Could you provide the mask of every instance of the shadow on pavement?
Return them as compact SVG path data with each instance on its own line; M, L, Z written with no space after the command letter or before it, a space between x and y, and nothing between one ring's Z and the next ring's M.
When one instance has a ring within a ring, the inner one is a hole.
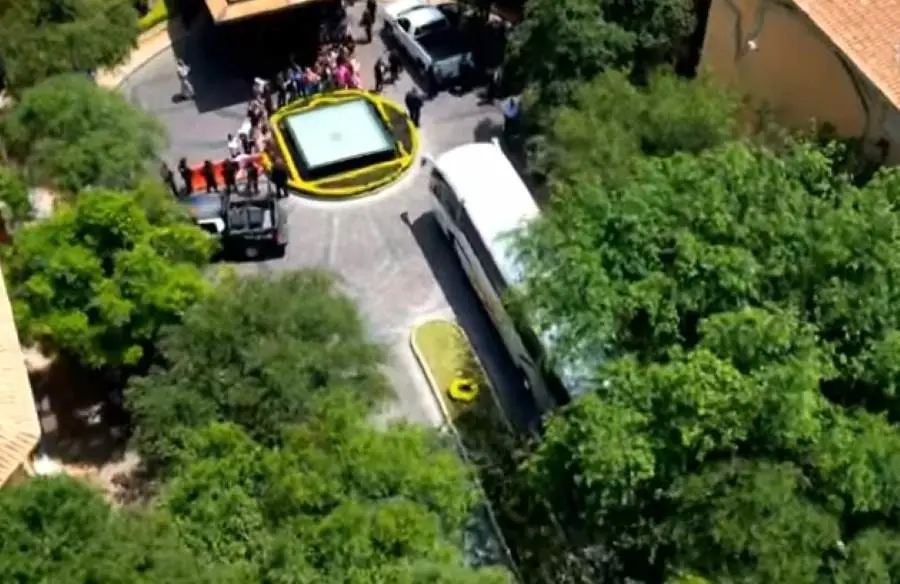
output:
M488 117L485 117L478 122L475 127L473 133L473 137L476 142L489 142L496 138L501 138L503 134L503 125Z
M464 329L483 364L510 421L517 429L532 429L538 427L539 415L533 398L526 388L521 374L514 364L497 332L473 291L461 266L431 212L426 212L411 222L409 217L404 214L400 217L409 227L416 242L422 251L436 280L441 288L460 325Z
M189 78L194 87L195 93L194 101L198 111L202 113L218 110L249 101L252 96L252 76L245 75L235 66L234 57L237 47L224 47L216 26L207 14L196 18L189 35L173 46L175 55L189 65L191 69Z

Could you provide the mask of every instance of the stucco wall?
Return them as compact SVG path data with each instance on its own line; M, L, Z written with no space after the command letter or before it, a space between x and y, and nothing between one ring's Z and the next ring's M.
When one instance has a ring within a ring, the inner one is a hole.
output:
M884 136L883 122L888 106L881 96L843 57L813 23L787 0L712 0L700 67L738 88L774 114L778 121L791 127L809 128L811 119L832 124L841 135L864 137L873 143Z

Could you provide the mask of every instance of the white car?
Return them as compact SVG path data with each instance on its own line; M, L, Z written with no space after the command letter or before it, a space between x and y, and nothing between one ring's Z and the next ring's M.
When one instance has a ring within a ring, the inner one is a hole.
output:
M422 0L399 0L380 6L384 19L384 30L389 40L394 41L407 55L418 70L424 75L432 91L444 87L461 78L472 65L472 55L464 36L440 9Z

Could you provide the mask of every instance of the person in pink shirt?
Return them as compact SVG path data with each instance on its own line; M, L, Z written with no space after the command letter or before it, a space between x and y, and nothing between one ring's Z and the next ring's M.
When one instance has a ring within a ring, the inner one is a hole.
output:
M334 71L334 75L338 88L345 89L351 86L352 79L352 75L350 67L347 62L342 60L337 66Z

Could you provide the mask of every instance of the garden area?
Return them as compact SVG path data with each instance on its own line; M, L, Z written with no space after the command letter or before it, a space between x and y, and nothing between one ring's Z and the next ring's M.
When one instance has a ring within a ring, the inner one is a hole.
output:
M456 323L443 320L433 320L417 326L413 332L413 341L423 367L458 439L465 458L474 466L490 507L491 520L509 551L516 573L551 575L548 566L558 559L565 548L562 532L546 505L518 479L517 468L521 461L528 438L516 433L500 408L482 366L478 361L465 334Z

